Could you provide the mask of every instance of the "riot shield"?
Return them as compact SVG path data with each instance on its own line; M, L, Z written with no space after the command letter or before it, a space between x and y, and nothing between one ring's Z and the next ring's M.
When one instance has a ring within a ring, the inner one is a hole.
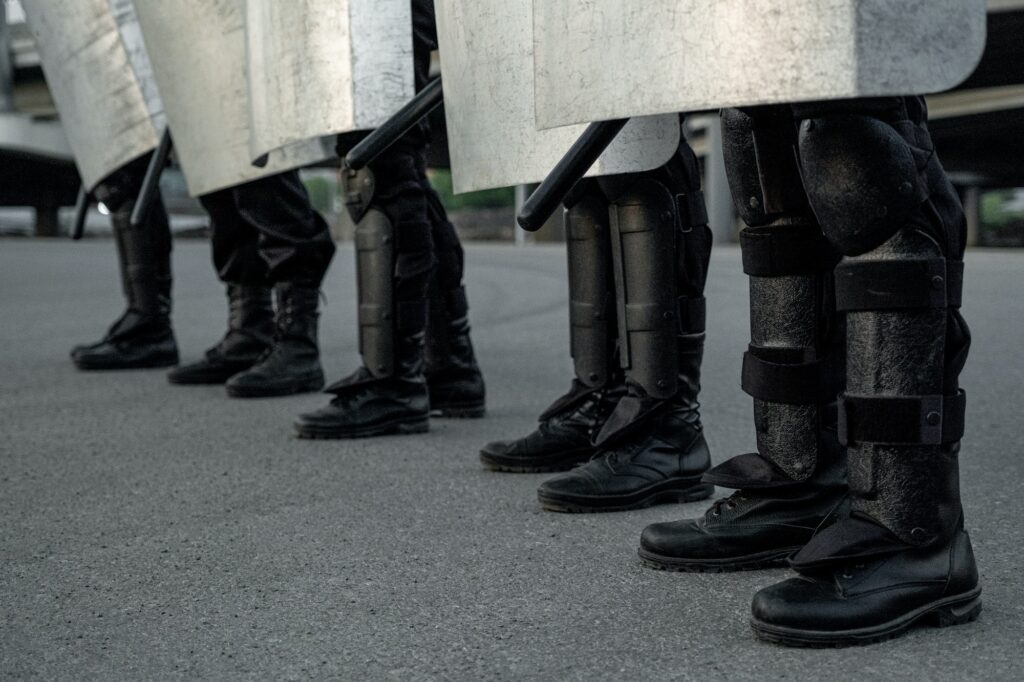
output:
M250 155L255 158L295 142L377 127L414 95L411 6L409 0L294 0L290 2L246 0L246 28L251 99L252 135Z
M983 52L986 34L985 0L645 0L636 3L619 0L534 0L537 124L544 128L577 122L726 107L877 96L931 93L951 88L969 76Z
M50 0L23 0L27 21L36 41L46 79L60 114L63 127L85 187L88 191L112 172L157 147L160 129L165 125L160 97L149 65L136 18L129 0L78 0L72 3L57 3Z
M585 129L582 125L538 132L535 124L532 43L532 0L435 0L453 181L456 193L542 181ZM589 175L603 175L648 170L660 166L668 160L677 147L681 133L678 116L641 117L630 122L592 168Z
M245 0L177 0L170 2L149 0L135 3L136 10L174 139L175 153L184 171L190 193L197 196L319 161L334 154L318 140L300 143L278 150L269 156L268 163L260 168L253 167L250 151L250 88L246 62Z

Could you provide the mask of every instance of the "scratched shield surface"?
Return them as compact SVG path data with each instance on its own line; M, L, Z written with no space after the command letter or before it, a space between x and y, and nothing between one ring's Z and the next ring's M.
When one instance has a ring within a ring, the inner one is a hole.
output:
M531 0L436 0L436 10L454 191L463 192L542 181L584 130L584 125L550 130L538 130L535 123ZM678 116L641 117L630 122L588 174L601 175L649 170L665 163L678 145L681 133Z
M85 187L90 190L112 172L155 148L164 123L159 93L149 67L136 18L128 0L78 0L62 3L45 0L23 0L26 19L36 41L46 79L60 114L63 127Z
M246 24L252 129L251 156L255 158L294 143L377 127L415 95L413 60L411 3L407 0L246 0Z
M136 3L136 10L174 141L176 155L184 171L190 194L197 196L319 161L332 153L317 140L300 143L274 152L264 167L253 167L250 151L250 99L247 72L245 24L245 0L176 0L172 2L147 0Z
M636 3L619 0L534 0L537 120L543 128L584 121L734 106L936 92L952 88L968 77L980 59L986 39L986 0L687 0L645 0Z

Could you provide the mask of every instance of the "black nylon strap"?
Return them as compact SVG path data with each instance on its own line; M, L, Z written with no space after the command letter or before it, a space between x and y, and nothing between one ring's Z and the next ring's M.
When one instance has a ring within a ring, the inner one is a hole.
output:
M873 443L911 445L939 445L958 441L963 437L965 424L966 395L961 389L957 394L950 396L933 395L925 396L867 396L843 395L840 400L838 419L838 434L840 442L844 445L851 443Z
M962 300L963 262L937 258L924 260L890 261L845 261L837 267L835 273L837 310L842 312L942 308L959 308Z
M684 297L677 298L677 303L679 322L679 331L685 334L705 332L706 327L706 299L703 297L692 298Z
M755 398L777 403L803 405L833 402L842 388L842 373L833 358L809 359L811 352L795 348L764 348L751 346L743 360L741 384L743 391Z
M691 193L681 193L676 195L676 201L678 213L683 227L688 228L700 227L708 224L708 218L703 191L699 190Z
M812 275L829 271L838 259L824 236L815 228L803 225L782 225L767 227L749 227L742 230L740 236L743 270L747 275L765 277Z

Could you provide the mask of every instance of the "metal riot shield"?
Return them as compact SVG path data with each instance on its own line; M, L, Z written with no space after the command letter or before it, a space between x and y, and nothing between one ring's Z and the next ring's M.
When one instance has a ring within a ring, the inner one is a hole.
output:
M542 181L582 133L584 126L573 126L555 130L538 131L535 124L532 43L532 0L435 0L454 191L461 192ZM678 116L645 117L631 121L589 172L590 176L649 170L660 166L670 158L679 143L681 133Z
M62 124L85 187L89 191L112 172L157 147L160 132L165 125L159 93L152 75L136 18L129 0L79 0L69 3L58 3L51 0L23 0L26 19L36 41L46 79L60 114Z
M534 0L537 125L544 127L651 114L765 104L877 96L931 93L951 88L969 76L981 57L986 37L986 0L645 0L636 3L619 0Z
M172 2L145 0L135 4L155 76L164 100L166 114L173 135L176 155L184 171L190 193L197 196L319 161L334 154L317 140L286 147L270 155L267 164L259 168L253 166L250 151L250 90L246 63L245 0L176 0Z
M413 59L411 3L407 0L293 0L289 2L246 0L246 28L251 99L252 138L250 154L254 158L304 140L377 127L415 94Z

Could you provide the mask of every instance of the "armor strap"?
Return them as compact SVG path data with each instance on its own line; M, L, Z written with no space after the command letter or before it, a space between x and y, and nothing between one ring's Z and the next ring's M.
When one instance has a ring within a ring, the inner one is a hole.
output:
M957 442L963 437L965 425L966 396L962 389L954 395L948 396L935 395L923 396L867 396L843 395L839 401L838 422L838 434L840 442L845 446L851 443L875 443L909 445L939 445Z
M704 194L700 189L694 192L677 194L675 198L678 217L685 233L693 228L703 226L709 223Z
M744 355L741 384L746 393L757 399L778 403L798 405L828 403L834 401L843 387L843 367L834 357L816 358L813 349L770 347L759 347L751 345Z
M746 275L763 277L806 276L827 272L833 268L839 258L820 231L807 225L776 225L764 227L746 227L740 234L743 268Z
M835 274L837 310L844 312L939 308L957 308L961 307L964 265L962 261L952 261L942 258L924 260L846 261L837 266Z

